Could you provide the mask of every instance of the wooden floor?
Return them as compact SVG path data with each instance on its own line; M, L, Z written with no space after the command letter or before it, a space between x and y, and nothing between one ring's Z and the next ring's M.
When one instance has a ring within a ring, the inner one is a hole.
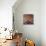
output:
M0 46L16 46L15 41L15 39L11 40L6 40L6 42L5 42L1 45Z

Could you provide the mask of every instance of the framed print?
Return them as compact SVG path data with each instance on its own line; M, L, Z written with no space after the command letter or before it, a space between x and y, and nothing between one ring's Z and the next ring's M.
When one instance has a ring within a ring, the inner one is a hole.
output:
M29 24L34 24L34 15L32 14L24 14L23 17L23 24L26 24L24 25Z

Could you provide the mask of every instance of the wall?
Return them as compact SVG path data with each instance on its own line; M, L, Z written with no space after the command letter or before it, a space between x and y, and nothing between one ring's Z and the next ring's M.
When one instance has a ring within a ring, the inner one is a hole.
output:
M23 0L22 4L21 2L20 5L16 8L18 9L14 8L16 9L13 8L14 14L15 23L14 21L15 26L15 30L18 30L18 32L22 32L23 33L23 37L26 38L34 40L36 44L36 46L41 46L41 36L40 38L41 34L40 35L41 30L40 25L41 27L40 22L40 18L41 12L40 5L41 7L40 0ZM34 24L32 25L24 25L23 22L23 14L34 14ZM15 4L14 6L16 6Z
M6 27L10 29L12 29L12 8L13 4L17 1L15 0L0 0L0 27Z
M42 0L41 3L41 34L42 42L42 46L46 46L46 0Z

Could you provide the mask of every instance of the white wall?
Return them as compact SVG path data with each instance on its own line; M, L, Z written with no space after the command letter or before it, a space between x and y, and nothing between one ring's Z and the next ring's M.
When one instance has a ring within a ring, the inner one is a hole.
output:
M40 35L41 37L40 31L41 33L40 22L40 18L41 12L40 5L41 7L40 0L23 0L23 2L16 8L18 9L14 9L14 13L15 25L15 29L19 30L18 31L18 32L22 32L23 33L25 38L28 37L26 38L31 39L35 41L36 45L37 46L42 46L40 45L41 43L41 39ZM23 15L25 14L34 14L34 24L32 25L23 25ZM15 5L14 4L14 6L15 6Z
M41 34L42 42L42 46L46 46L46 0L42 0L41 3Z
M6 27L10 29L12 28L12 7L16 1L17 0L0 0L0 27Z

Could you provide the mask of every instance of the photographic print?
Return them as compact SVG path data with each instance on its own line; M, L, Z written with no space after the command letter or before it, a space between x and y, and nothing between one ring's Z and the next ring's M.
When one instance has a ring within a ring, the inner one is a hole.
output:
M34 18L33 14L24 14L23 17L23 24L34 24Z

